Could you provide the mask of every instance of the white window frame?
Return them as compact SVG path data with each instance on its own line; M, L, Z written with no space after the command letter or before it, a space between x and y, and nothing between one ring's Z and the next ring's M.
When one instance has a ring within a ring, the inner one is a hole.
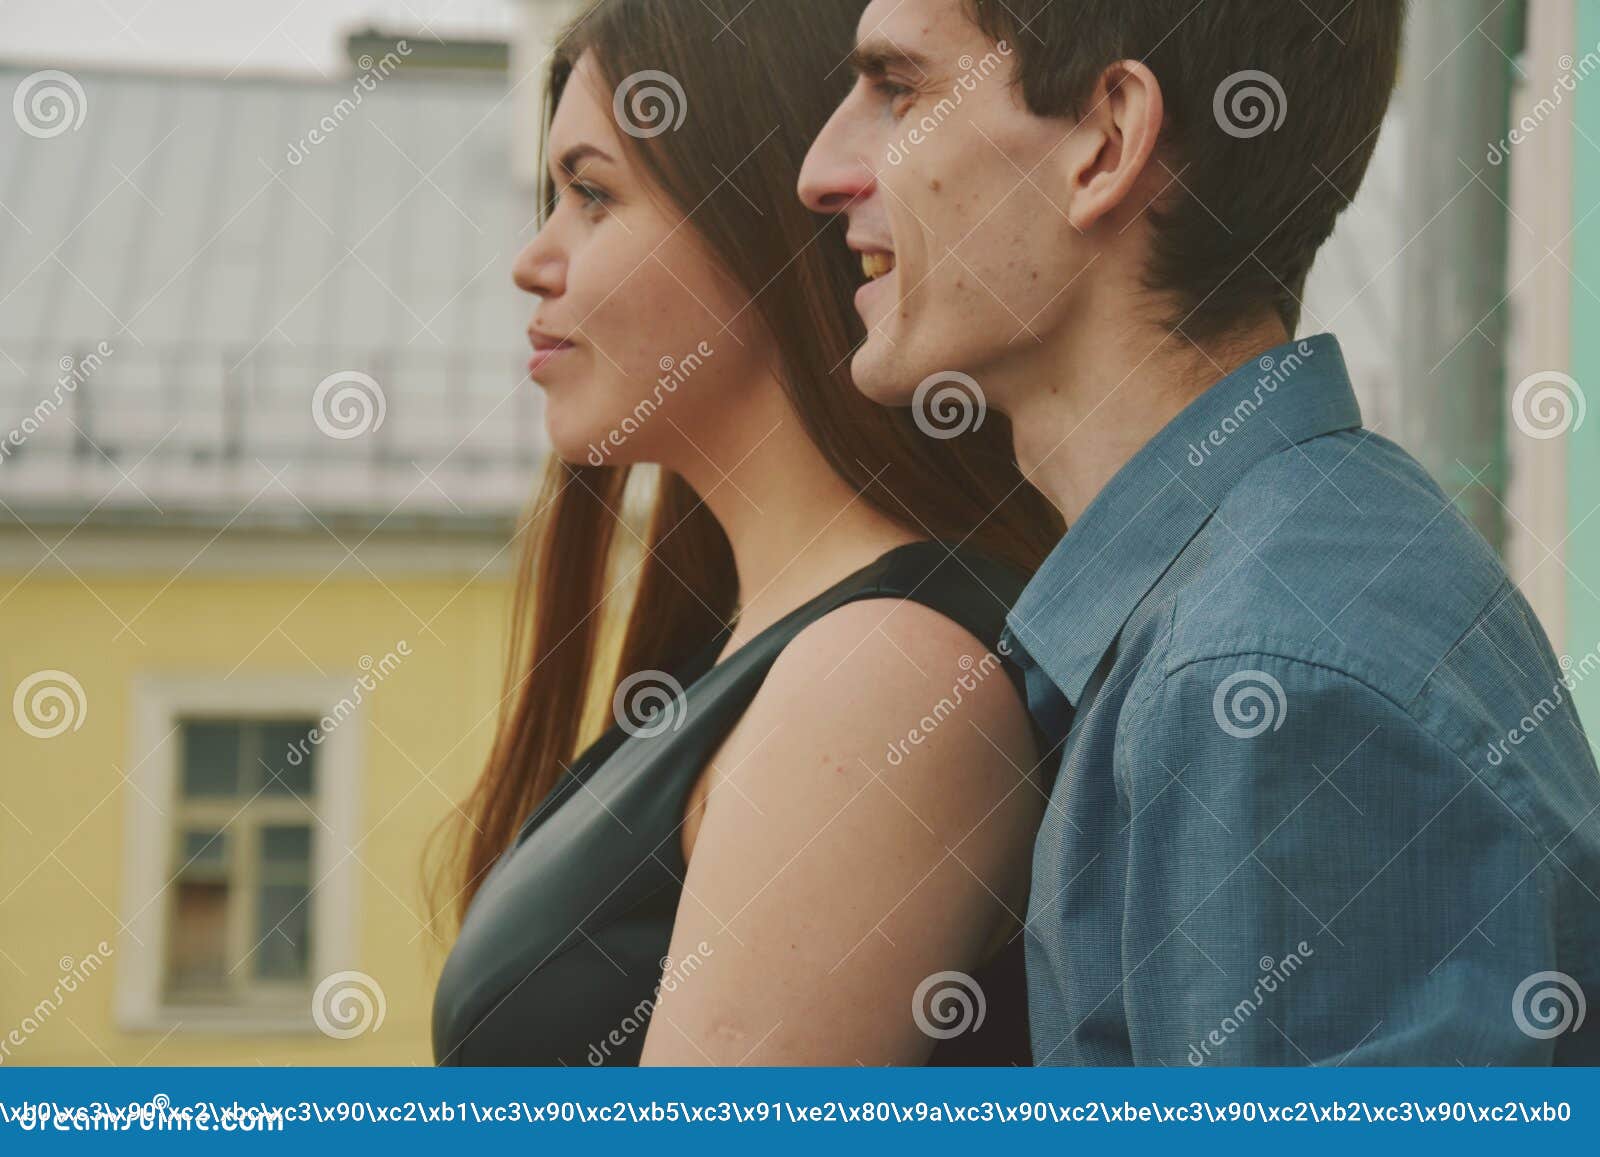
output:
M180 724L187 717L206 716L246 719L300 716L321 720L349 699L360 674L345 679L276 675L227 676L218 674L140 676L133 682L129 769L125 774L125 833L122 931L119 939L116 1002L117 1023L124 1031L210 1031L222 1033L315 1033L310 994L298 1009L171 1005L163 994L171 888L171 855L180 803L182 745ZM311 984L336 972L358 967L359 862L353 850L360 838L359 828L366 708L361 704L316 746L316 812L321 822L312 824Z

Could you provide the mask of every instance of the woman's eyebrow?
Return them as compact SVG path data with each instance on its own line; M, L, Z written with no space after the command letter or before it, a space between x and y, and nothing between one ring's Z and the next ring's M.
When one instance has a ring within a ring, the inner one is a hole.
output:
M557 161L557 169L569 176L575 176L579 165L584 161L592 158L615 163L613 158L597 146L585 143L574 146L562 154Z

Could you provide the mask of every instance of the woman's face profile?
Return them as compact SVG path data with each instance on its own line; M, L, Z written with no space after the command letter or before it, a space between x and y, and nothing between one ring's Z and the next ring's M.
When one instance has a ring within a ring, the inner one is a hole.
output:
M743 291L708 252L687 216L660 193L633 160L632 149L642 146L625 139L614 114L612 91L587 52L576 65L551 122L547 158L557 199L543 227L514 263L516 285L540 299L528 331L535 351L528 372L546 394L545 421L554 452L565 462L598 466L672 461L716 441L717 429L757 402L751 395L771 355Z

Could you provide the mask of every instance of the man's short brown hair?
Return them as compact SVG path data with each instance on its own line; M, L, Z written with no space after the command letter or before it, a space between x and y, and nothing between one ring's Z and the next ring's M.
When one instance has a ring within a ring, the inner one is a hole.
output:
M1162 87L1167 117L1156 159L1166 192L1151 212L1156 232L1147 277L1151 288L1174 296L1179 312L1168 323L1196 342L1221 335L1269 307L1276 310L1293 334L1312 262L1365 176L1396 81L1407 0L966 0L973 16L990 38L1008 42L1017 60L1015 78L1032 113L1081 118L1103 70L1121 59L1141 60L1151 69Z

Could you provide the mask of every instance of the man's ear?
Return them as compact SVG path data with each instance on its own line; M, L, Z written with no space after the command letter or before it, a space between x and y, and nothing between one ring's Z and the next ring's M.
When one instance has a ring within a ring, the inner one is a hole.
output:
M1071 132L1062 150L1068 194L1067 217L1080 232L1086 232L1124 207L1145 172L1156 149L1164 120L1164 100L1158 80L1144 63L1129 60L1116 63L1104 70L1087 104L1087 110Z

